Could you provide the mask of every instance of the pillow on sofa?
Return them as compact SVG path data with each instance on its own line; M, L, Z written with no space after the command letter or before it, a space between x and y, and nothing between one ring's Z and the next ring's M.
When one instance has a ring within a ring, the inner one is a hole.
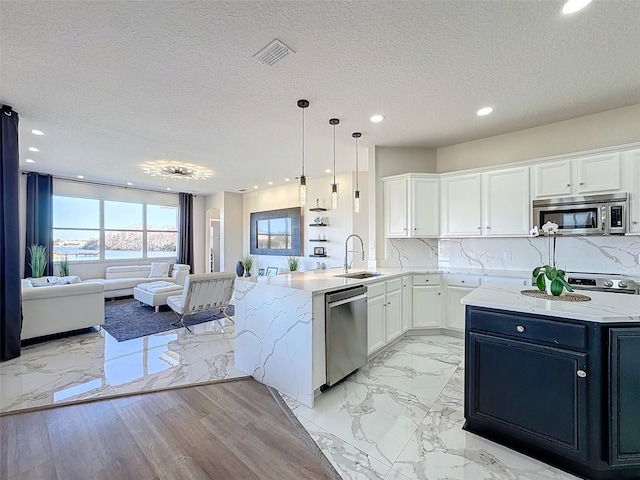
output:
M168 276L170 265L169 263L151 263L151 268L149 278L164 278Z

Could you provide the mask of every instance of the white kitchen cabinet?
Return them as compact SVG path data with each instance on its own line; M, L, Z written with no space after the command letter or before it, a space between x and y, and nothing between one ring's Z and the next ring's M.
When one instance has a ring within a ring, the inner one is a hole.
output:
M483 235L490 236L523 235L528 235L531 227L531 210L529 189L530 185L529 172L529 167L521 167L500 170L483 174L483 200L482 204L483 218Z
M629 177L630 181L629 190L630 199L629 226L629 232L635 234L640 234L640 150L629 152Z
M453 330L460 331L464 331L465 327L465 307L460 303L461 299L480 285L480 277L472 275L444 275L443 278L444 283L445 303L446 310L444 327Z
M443 236L452 237L479 236L502 236L529 235L530 225L529 166L505 169L482 173L446 176L442 180L443 204L442 225Z
M368 316L367 341L369 355L383 347L385 343L385 303L386 305L384 281L379 283L368 286L367 310Z
M532 167L532 190L534 198L545 198L559 196L611 193L620 191L622 186L621 163L620 153L609 154L550 162L537 164Z
M435 237L439 235L440 204L439 181L438 175L424 174L408 174L384 178L384 194L385 236L389 238Z
M439 275L414 275L412 293L412 310L413 322L412 324L414 328L438 328L442 326L442 293Z
M403 333L409 330L412 326L412 276L408 275L401 278L402 285L402 329Z
M403 314L402 281L401 277L368 285L368 354L372 354L400 336L403 332Z
M448 176L441 179L443 207L442 218L442 236L456 237L469 236L478 236L482 234L481 199L481 174L465 174Z

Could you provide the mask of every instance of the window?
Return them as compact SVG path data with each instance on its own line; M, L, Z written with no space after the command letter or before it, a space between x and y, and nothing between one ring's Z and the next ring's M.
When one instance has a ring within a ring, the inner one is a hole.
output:
M177 207L59 196L53 196L54 246L54 261L66 257L71 261L110 260L118 259L175 258L177 250L177 223L178 211Z

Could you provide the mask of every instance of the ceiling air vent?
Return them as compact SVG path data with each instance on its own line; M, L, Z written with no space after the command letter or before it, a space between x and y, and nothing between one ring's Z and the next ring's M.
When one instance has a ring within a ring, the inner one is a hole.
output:
M274 39L273 41L253 56L260 62L272 67L281 61L290 54L296 53L277 39Z

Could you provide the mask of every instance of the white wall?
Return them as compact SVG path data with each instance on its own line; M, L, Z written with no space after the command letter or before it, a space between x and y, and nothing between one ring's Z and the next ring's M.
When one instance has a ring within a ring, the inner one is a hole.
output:
M542 126L437 149L437 172L441 173L479 167L532 159L636 142L640 140L640 104Z
M193 237L194 259L194 272L190 273L202 273L206 272L207 253L206 250L206 237L208 233L208 228L205 221L201 221L206 218L206 197L201 195L194 195L193 204Z
M359 214L353 213L353 194L355 173L350 172L337 175L336 180L339 186L339 195L338 210L329 210L332 175L314 179L307 178L308 194L308 201L302 212L303 233L301 270L309 270L315 268L316 262L321 262L328 268L341 267L344 262L344 240L352 233L357 233L364 239L366 249L368 236L367 225L368 211L367 172L360 172L361 210ZM243 198L243 254L249 254L249 227L250 213L254 212L295 207L299 206L298 199L298 187L297 182L285 185L271 188L245 194ZM286 256L254 255L255 260L253 274L257 272L257 268L277 267L282 271L288 271ZM327 258L309 257L315 245L326 247ZM360 254L355 254L353 268L366 268L368 260L362 261ZM310 227L316 216L321 216L328 227ZM318 198L320 207L329 209L325 212L312 212L308 209L315 207ZM356 244L349 240L349 250L360 250L359 242L355 239ZM326 237L328 242L310 242L309 239L315 238L319 235ZM354 255L349 252L349 262Z
M243 198L241 194L226 192L221 192L207 196L205 206L206 212L203 220L206 226L205 231L205 261L207 261L207 254L206 250L209 245L206 237L208 233L209 212L215 208L220 209L220 270L226 272L234 272L236 262L242 258L243 232Z

